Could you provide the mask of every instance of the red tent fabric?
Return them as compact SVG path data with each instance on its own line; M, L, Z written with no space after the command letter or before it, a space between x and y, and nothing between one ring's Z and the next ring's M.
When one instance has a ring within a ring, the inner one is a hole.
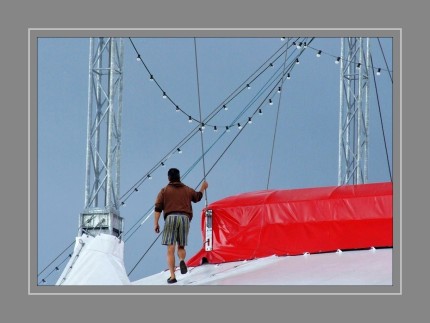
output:
M207 252L204 247L188 261L188 266L198 266L204 261L211 263L218 263L265 257L272 255L298 255L306 252L314 253L375 247L392 247L393 236L392 207L392 183L381 183L287 190L266 190L241 194L225 198L208 205L208 209L212 211L212 237L213 249ZM203 209L201 224L203 243L206 239L206 222L205 211Z

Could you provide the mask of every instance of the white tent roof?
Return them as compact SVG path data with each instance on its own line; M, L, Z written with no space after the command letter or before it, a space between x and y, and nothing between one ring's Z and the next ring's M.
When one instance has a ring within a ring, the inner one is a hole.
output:
M105 234L101 234L94 237L85 235L77 237L73 254L62 274L57 281L57 285L128 285L130 282L126 273L123 260L124 242L114 236Z
M279 257L275 256L245 261L241 261L218 264L207 264L196 267L190 267L187 273L183 275L177 270L176 277L178 281L175 285L392 285L392 248L375 249L338 252ZM101 234L94 238L86 236L76 238L75 250L66 268L58 280L57 285L167 285L166 281L169 276L168 269L159 273L130 283L126 273L123 260L124 242L111 235Z
M386 249L377 249L328 253L281 257L273 256L254 260L224 263L217 265L207 264L189 269L188 273L183 275L176 271L176 277L178 281L175 285L392 285L392 248ZM167 270L131 283L135 285L167 285L166 279L170 276Z

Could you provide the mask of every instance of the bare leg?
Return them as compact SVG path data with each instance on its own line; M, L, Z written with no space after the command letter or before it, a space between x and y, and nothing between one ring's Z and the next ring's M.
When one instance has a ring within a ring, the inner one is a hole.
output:
M169 269L171 278L175 278L175 245L168 245L167 248L167 262Z
M179 260L184 260L186 257L186 251L184 247L185 246L178 246L177 255L178 253Z

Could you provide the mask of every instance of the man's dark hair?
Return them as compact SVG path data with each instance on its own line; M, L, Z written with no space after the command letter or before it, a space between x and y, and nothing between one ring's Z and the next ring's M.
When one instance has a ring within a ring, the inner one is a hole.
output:
M168 172L168 180L171 182L179 182L180 180L180 172L179 170L175 168L170 168Z

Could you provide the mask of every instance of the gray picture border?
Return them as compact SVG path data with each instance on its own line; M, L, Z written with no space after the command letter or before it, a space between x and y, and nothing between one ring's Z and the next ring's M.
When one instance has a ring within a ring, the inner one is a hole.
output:
M28 50L29 72L28 76L30 101L28 105L30 142L28 149L29 161L29 198L28 231L29 239L28 262L28 295L65 295L69 294L82 295L99 295L103 294L114 295L230 295L402 295L402 289L402 173L402 141L402 83L402 28L361 28L339 29L335 28L321 29L261 28L176 28L106 29L50 28L28 28ZM394 234L393 265L392 272L393 286L238 286L177 286L173 289L169 286L38 286L37 281L37 103L37 38L42 37L194 37L278 37L277 36L296 37L393 37L393 64L394 68L393 101L393 198Z
M428 298L429 294L428 281L429 261L427 256L429 219L428 212L428 196L430 153L428 147L430 111L428 107L428 55L430 47L426 37L429 31L428 2L415 0L397 2L386 0L364 0L360 1L318 0L287 1L223 0L216 1L188 0L129 1L97 0L85 1L17 0L3 2L0 11L0 32L2 43L0 91L1 95L0 141L2 151L0 197L2 209L2 230L0 240L2 262L0 280L2 300L0 304L1 320L7 322L19 322L74 323L78 321L103 322L161 322L180 321L213 323L226 322L361 322L419 322L429 315ZM89 289L86 295L29 294L29 251L32 247L28 229L28 215L32 211L29 199L31 189L29 161L31 137L29 126L29 28L60 28L134 28L227 27L231 29L245 27L268 28L286 27L339 28L363 27L382 28L400 27L402 36L400 59L403 71L399 76L401 83L398 94L403 107L400 123L400 130L394 141L401 144L393 152L402 157L394 166L394 172L400 174L401 190L395 197L401 212L402 229L400 235L402 248L399 256L401 264L401 294L343 295L279 295L168 295L151 295L91 294Z

